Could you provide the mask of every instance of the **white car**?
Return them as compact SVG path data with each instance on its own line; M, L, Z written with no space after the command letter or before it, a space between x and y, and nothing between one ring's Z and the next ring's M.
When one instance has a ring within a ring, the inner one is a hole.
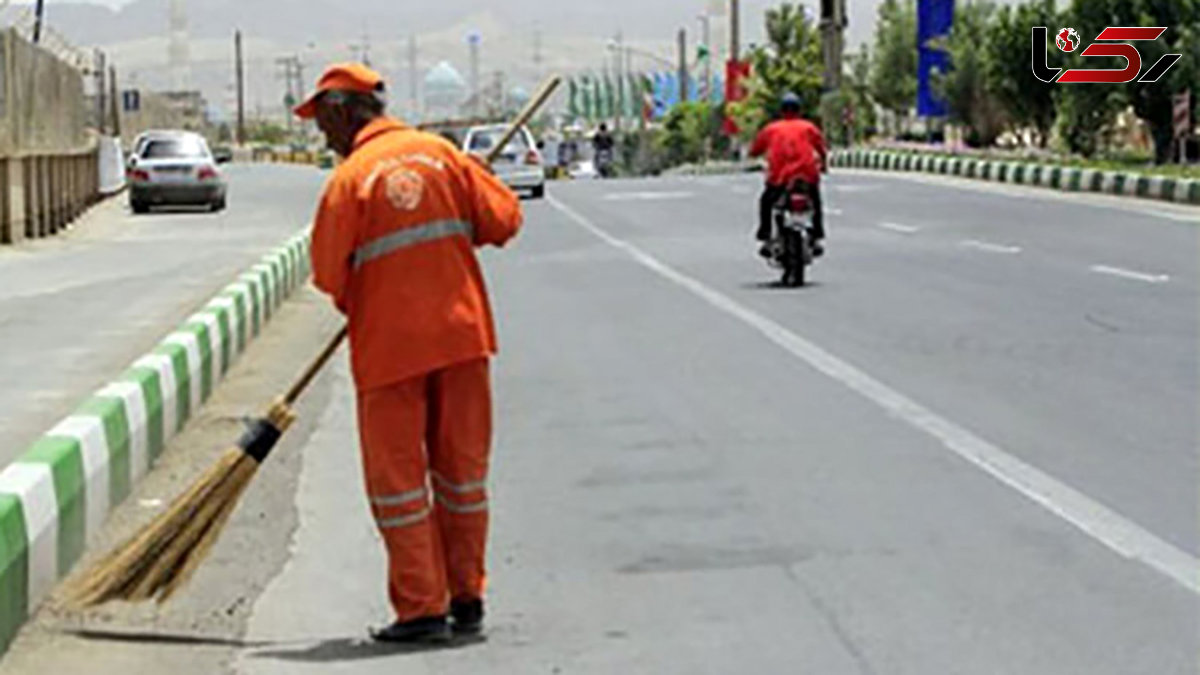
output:
M514 190L528 190L533 198L542 198L545 193L545 170L541 153L528 129L522 128L492 165L496 175L507 185ZM463 149L467 152L478 155L484 155L491 152L504 135L506 127L502 125L471 127L464 136Z
M226 209L227 185L204 138L198 134L187 132L164 133L154 132L135 145L135 153L130 160L129 173L129 197L131 209L136 213L147 213L152 206L206 206L215 212Z

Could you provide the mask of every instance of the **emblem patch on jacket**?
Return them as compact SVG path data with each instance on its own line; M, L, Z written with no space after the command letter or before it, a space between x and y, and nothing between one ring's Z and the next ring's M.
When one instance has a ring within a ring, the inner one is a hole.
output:
M388 175L386 179L386 196L396 209L404 211L415 211L420 205L423 199L425 187L425 180L418 171L410 169L397 169Z

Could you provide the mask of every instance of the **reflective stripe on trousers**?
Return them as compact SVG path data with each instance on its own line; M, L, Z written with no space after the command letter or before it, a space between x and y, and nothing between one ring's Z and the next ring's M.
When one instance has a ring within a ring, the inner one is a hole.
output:
M436 502L449 513L456 514L470 514L483 512L488 509L488 501L486 491L486 479L462 483L453 483L437 472L430 472L433 480ZM464 497L478 497L478 500L463 501Z
M406 248L419 244L455 236L463 236L473 241L473 227L470 223L454 220L441 220L414 227L405 228L378 238L358 248L352 256L353 267L356 271L368 262Z

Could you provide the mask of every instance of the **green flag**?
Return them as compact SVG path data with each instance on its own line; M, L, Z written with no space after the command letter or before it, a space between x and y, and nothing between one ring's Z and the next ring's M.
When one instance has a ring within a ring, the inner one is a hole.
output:
M615 117L616 111L616 101L614 85L612 80L607 74L604 79L604 116L607 118Z
M569 82L569 90L568 113L569 117L573 118L578 118L581 113L581 109L579 99L579 87L576 78L572 78Z
M594 77L591 82L592 84L592 93L593 103L591 119L598 119L604 116L603 109L603 100L601 83L599 77Z
M588 76L584 76L581 83L582 97L582 114L586 119L591 120L594 115L594 100L592 88L592 84Z

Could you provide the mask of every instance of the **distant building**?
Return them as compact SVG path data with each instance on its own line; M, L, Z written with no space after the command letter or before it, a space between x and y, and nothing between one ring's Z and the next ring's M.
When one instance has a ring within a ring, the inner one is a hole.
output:
M469 88L463 76L448 62L443 61L426 73L423 86L425 118L432 120L457 117L460 113L461 107L468 97Z
M178 114L178 118L182 127L187 130L201 132L206 131L210 124L208 113L209 106L201 91L195 90L181 91L164 92L162 95L166 100L171 108Z

